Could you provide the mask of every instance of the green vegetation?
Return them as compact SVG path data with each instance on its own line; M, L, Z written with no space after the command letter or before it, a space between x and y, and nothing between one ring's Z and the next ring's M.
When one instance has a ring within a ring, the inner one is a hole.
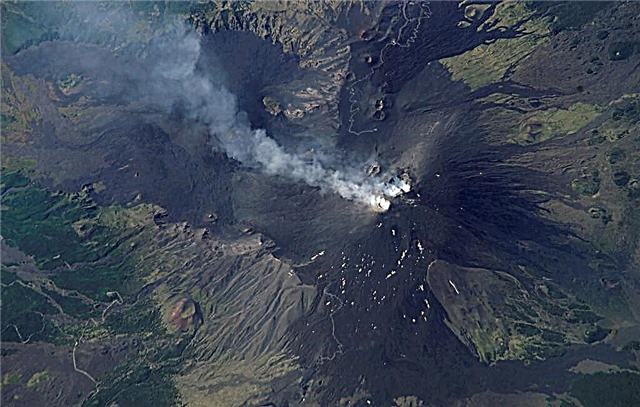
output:
M52 380L52 376L46 371L40 371L42 372L37 372L33 374L31 378L28 381L26 385L28 387L33 387L38 385L39 384Z
M604 122L599 128L592 131L595 132L594 136L602 138L603 141L608 140L614 142L637 133L640 128L640 97L636 94L626 94L618 99L610 103L609 115L609 119Z
M4 194L8 189L13 188L25 187L29 184L30 180L26 177L19 171L15 171L7 173L3 171L1 175L1 179L0 192Z
M105 245L107 241L106 236L100 236L104 230L97 225L90 235L92 239L82 238L74 229L72 225L76 222L86 217L95 216L95 204L85 195L52 194L37 188L16 191L9 191L3 195L2 209L3 227L3 235L7 240L8 244L16 246L26 253L35 257L38 267L42 269L53 269L57 267L78 262L94 261L102 257L108 249Z
M502 80L507 73L525 59L538 47L548 41L551 34L570 28L577 28L593 20L595 14L611 5L610 0L528 0L522 1L506 0L499 3L487 23L497 23L497 27L513 27L521 23L518 29L527 34L513 38L500 39L490 44L484 44L461 55L446 58L441 61L450 71L454 80L461 80L468 84L473 90ZM629 48L628 44L623 46L613 44L610 53L615 58L628 57ZM609 35L600 32L597 37L603 39Z
M18 247L24 252L35 257L39 268L50 270L66 264L71 264L82 261L95 261L100 258L104 247L98 241L83 243L81 238L73 229L72 224L82 218L91 208L89 202L60 194L51 194L35 188L19 191L13 191L0 197L0 204L6 209L0 212L0 232L7 240L11 244Z
M456 278L456 287L474 300L473 311L469 311L464 302L458 304L452 301L447 304L447 312L455 329L464 330L464 334L460 336L462 341L471 343L480 360L491 363L501 360L539 360L564 355L569 344L580 344L601 339L598 335L609 332L598 328L594 324L603 318L595 312L591 305L574 297L550 281L540 282L533 287L526 288L524 279L520 280L502 273L483 269L474 269L472 273L464 273L465 280Z
M562 31L570 29L577 29L581 27L585 24L593 20L595 14L611 6L611 2L605 1L598 1L584 2L579 7L575 7L575 3L560 3L544 1L537 1L530 3L530 7L536 10L539 14L551 17L553 22L552 23L553 33L556 34ZM605 39L606 35L602 38L602 30L598 35L598 39Z
M629 200L634 200L640 198L640 182L637 178L632 178L629 182L626 189Z
M527 118L521 121L518 134L511 140L522 145L536 144L555 137L559 137L574 133L579 130L600 115L599 109L595 106L582 103L576 103L567 109L561 108L553 108L542 111L537 111L527 116Z
M7 114L1 112L0 117L0 124L2 128L4 128L8 127L16 122L16 118Z
M570 392L572 396L579 400L584 407L628 407L640 405L640 374L627 372L618 372L616 373L598 373L590 375L584 375L573 383Z
M3 288L2 326L4 338L11 341L25 340L29 335L34 334L33 340L53 340L49 335L55 327L52 322L41 316L58 313L55 303L67 314L73 317L84 319L98 316L102 310L82 298L80 294L101 302L111 302L113 295L109 292L116 292L125 297L141 287L142 283L135 269L131 255L135 247L134 241L138 235L135 228L146 215L145 209L124 210L117 208L98 209L85 191L75 194L51 193L35 186L28 187L30 180L18 172L13 172L10 177L3 177L5 191L2 204L2 231L7 243L34 257L39 268L53 271L49 278L61 289L67 290L71 295L43 287L41 293L20 284L16 275L3 266L2 277L4 286L16 282L9 287ZM13 329L12 324L16 325L20 335ZM28 188L16 189L20 185ZM129 332L137 332L132 327Z
M549 342L558 343L562 343L566 342L565 335L559 332L554 331L545 329L542 334L542 339Z
M103 225L101 215L105 218L114 218L113 211L108 210L100 212L85 192L73 194L50 193L37 187L19 190L8 190L3 196L3 235L9 244L18 247L24 252L35 257L38 268L58 271L51 279L61 288L77 291L97 300L106 301L106 292L117 291L124 295L138 288L140 283L134 276L133 268L124 260L116 260L118 251L122 252L118 235L126 225ZM28 179L16 172L16 175L6 180L5 186L9 187L22 186L28 183ZM81 262L82 266L70 267Z
M612 142L617 142L626 137L636 135L640 129L640 97L636 94L626 94L615 101L611 103L610 118L602 124L598 130L600 135ZM637 167L636 159L637 154L634 150L628 151L630 144L622 142L612 148L607 154L607 161L610 166L613 184L622 190L630 201L640 198L640 184L637 179L637 174L634 172Z
M18 279L17 275L13 272L7 270L3 267L1 271L0 270L1 275L0 279L3 285L6 286L12 283Z
M554 357L560 357L566 354L567 350L564 346L550 346L542 348L541 352L541 356L545 359L551 358Z
M594 195L599 192L600 186L600 178L598 169L593 169L593 170L583 175L579 178L573 180L571 184L572 189L581 195L588 196Z
M149 363L137 354L116 367L113 371L109 372L101 382L100 392L93 394L83 403L83 407L94 407L111 405L128 406L148 406L167 407L176 405L179 395L170 377L176 372L177 363L165 364L151 368Z
M148 333L155 335L161 334L163 331L161 318L161 314L159 309L150 298L146 298L137 302L128 308L112 312L107 315L105 322L110 331L117 334Z
M634 340L626 344L622 347L622 350L628 351L629 350L640 350L640 341L636 340Z
M63 310L67 315L78 318L84 319L100 315L100 311L90 304L84 302L81 298L76 295L62 295L55 291L42 288L42 291L54 300Z
M617 106L612 109L611 114L611 118L614 122L618 122L630 124L635 124L640 122L640 98L636 97L631 98L626 98L621 101Z
M517 323L513 325L516 332L525 336L532 336L540 333L540 329L530 324L521 323Z
M179 395L171 378L180 371L183 361L183 352L190 337L171 335L162 327L160 311L151 299L147 298L136 303L129 308L117 311L107 317L106 324L113 333L135 333L145 339L145 346L133 351L125 360L103 378L100 384L100 392L93 395L84 402L83 406L87 407L113 405L128 406L148 405L159 406L171 406L176 405Z
M585 280L576 283L574 287L576 295L588 302L594 311L605 318L609 318L614 321L619 321L632 320L633 316L629 308L629 302L623 291L606 289L601 281L594 279ZM615 265L605 260L594 262L591 266L601 274L607 273L611 271L615 272ZM602 332L594 331L592 329L586 337L597 340L598 335L602 335Z
M19 384L20 383L22 379L22 375L18 373L7 373L2 376L2 384L3 386L15 384Z
M600 341L604 339L611 331L596 325L587 328L584 333L584 340L588 343L592 343Z
M483 44L471 50L459 55L440 60L450 71L454 80L462 80L473 90L502 80L506 73L521 61L526 58L539 46L548 41L550 32L549 27L551 19L547 17L534 16L534 11L523 2L503 2L498 4L492 16L487 20L486 24L495 23L500 27L511 27L522 22L519 30L527 34L513 38L499 39L491 44Z
M30 336L32 340L45 340L49 339L50 331L45 321L45 315L51 315L55 314L59 311L49 302L47 298L33 289L28 287L20 281L16 281L6 286L3 280L2 295L1 320L2 340L8 342L21 342L27 340Z
M70 290L76 290L95 300L102 301L108 301L107 293L111 291L117 291L122 295L126 295L134 291L142 285L139 279L134 275L133 270L125 261L121 262L98 263L75 268L71 270L62 270L52 278L58 287Z
M2 75L2 104L0 104L0 108L2 120L2 131L1 140L4 142L13 142L19 144L26 144L30 143L34 132L35 124L41 119L41 112L34 105L34 99L37 99L38 86L34 78L30 77L16 77L6 64L0 63L2 67L1 71ZM2 5L7 4L4 1ZM3 167L5 162L3 159Z
M46 38L47 34L47 28L36 22L17 7L7 2L2 2L2 42L3 52L12 54L24 47L25 42L36 40L42 38Z
M572 323L594 323L599 321L603 319L602 317L590 310L579 310L575 309L571 311L571 316L568 317L567 320Z
M19 157L8 155L4 155L0 154L0 168L3 168L8 171L15 171L19 170L26 171L24 172L33 170L36 166L36 162L34 159L27 157Z
M614 148L608 154L609 158L608 160L610 164L616 164L626 159L626 151L620 148Z
M625 187L631 178L631 176L625 171L617 171L613 173L613 180L614 184L620 187Z

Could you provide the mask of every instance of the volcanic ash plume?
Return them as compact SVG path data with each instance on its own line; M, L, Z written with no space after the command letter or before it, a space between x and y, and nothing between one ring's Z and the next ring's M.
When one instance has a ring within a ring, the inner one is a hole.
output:
M217 138L227 155L247 165L254 166L268 174L281 176L329 191L335 192L347 199L368 204L378 210L387 210L390 206L389 198L408 192L410 188L409 182L389 174L369 176L365 173L366 163L348 163L344 160L337 159L338 154L314 153L302 155L289 153L262 129L252 129L245 112L239 111L236 97L226 89L224 85L210 75L198 71L197 66L201 50L199 38L193 33L182 38L177 46L171 47L170 55L176 60L159 62L155 73L163 78L159 89L162 93L175 92L191 117L205 123L213 136ZM173 98L166 97L167 102Z

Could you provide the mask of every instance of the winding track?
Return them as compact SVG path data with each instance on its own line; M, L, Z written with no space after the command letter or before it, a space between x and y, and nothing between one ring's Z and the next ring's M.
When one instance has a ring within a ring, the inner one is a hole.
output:
M350 112L348 132L355 135L359 135L367 133L372 133L378 131L377 127L360 131L353 130L355 115L361 110L357 105L355 86L373 76L376 70L380 68L385 63L384 55L387 50L392 47L408 48L415 42L422 20L430 17L431 13L427 7L426 11L420 4L420 16L413 18L408 18L406 13L407 5L413 5L414 1L404 1L402 8L402 16L405 21L398 31L396 38L389 41L382 49L379 56L379 63L372 67L369 73L346 88L349 92ZM412 30L411 36L402 44L400 40L405 29L415 21L416 25ZM381 41L387 37L385 36Z

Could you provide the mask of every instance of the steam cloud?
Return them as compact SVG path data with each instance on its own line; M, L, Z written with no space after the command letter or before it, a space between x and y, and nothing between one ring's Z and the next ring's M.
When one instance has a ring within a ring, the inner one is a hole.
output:
M161 77L158 85L165 89L173 89L179 93L189 115L207 125L209 130L219 141L227 155L247 165L256 167L268 174L281 176L296 181L301 181L325 191L332 191L349 200L365 203L383 210L387 210L391 203L383 196L392 197L409 191L409 184L397 178L393 183L383 182L391 178L390 173L383 177L368 177L366 173L366 162L356 163L336 162L337 154L320 153L312 151L308 154L296 154L288 152L262 129L253 129L245 113L238 108L237 99L219 80L198 70L197 65L201 55L201 46L199 37L195 34L188 34L181 37L178 44L171 47L169 60L163 60L157 64L153 77Z

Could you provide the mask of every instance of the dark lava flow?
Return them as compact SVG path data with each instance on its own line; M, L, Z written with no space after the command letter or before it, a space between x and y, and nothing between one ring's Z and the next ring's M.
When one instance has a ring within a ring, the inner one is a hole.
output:
M359 136L342 133L341 145L350 147L377 144L382 156L396 158L420 142L427 142L427 159L412 174L419 182L407 197L396 201L389 212L344 224L335 222L339 216L309 209L309 218L333 236L327 244L319 244L313 229L303 228L293 241L315 243L318 250L326 250L327 254L309 265L297 269L300 275L335 294L340 301L329 305L331 317L316 315L298 323L292 348L321 374L328 377L320 387L328 402L338 394L351 394L360 386L371 390L375 399L389 401L397 394L414 394L431 403L444 403L448 397L459 397L487 389L502 391L527 389L545 375L554 374L558 391L572 374L556 366L576 359L572 353L527 367L521 362L500 363L492 367L480 364L442 322L447 315L430 292L425 280L427 265L436 258L460 265L500 270L521 278L520 264L540 275L554 274L562 284L570 284L576 275L585 281L596 282L597 278L587 264L594 256L580 249L568 228L545 219L539 205L545 200L535 190L566 194L567 182L551 178L545 173L505 164L513 153L513 149L492 147L485 143L474 123L481 105L470 102L468 89L444 104L435 103L442 95L429 95L425 101L422 128L418 125L405 132L401 108L397 106L376 133ZM390 52L380 75L374 74L371 81L388 80L382 86L393 101L396 92L431 61L475 47L477 39L453 38L434 34L428 20L417 44L419 51L398 48L397 58ZM457 85L435 72L435 68L426 71L434 75L424 94L432 88L454 89ZM444 129L420 136L421 131L435 121L445 122ZM439 13L436 28L446 25L445 14ZM520 242L528 242L533 249L524 249ZM459 15L454 15L448 23L460 21ZM325 341L319 342L316 337L324 332ZM363 43L364 52L376 54ZM359 58L354 58L352 64L362 64ZM408 168L417 163L401 162ZM451 6L436 2L437 8ZM432 306L427 310L425 300Z

